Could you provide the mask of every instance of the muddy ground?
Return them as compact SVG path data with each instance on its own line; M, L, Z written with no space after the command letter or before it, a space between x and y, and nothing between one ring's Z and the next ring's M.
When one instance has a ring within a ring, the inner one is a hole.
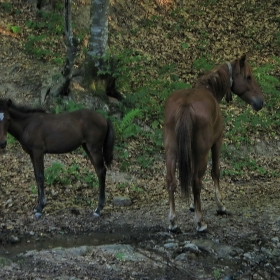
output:
M56 186L48 187L46 191L48 203L41 218L37 220L32 212L37 196L29 186L34 183L33 172L28 157L17 144L12 144L5 152L1 152L2 165L1 174L1 214L0 218L1 232L0 260L2 268L0 272L1 279L279 279L280 273L280 220L279 207L280 203L279 180L266 178L241 182L234 182L229 179L221 181L225 204L230 213L226 216L217 216L212 183L207 174L202 196L203 210L208 227L208 232L201 234L196 232L193 220L193 214L188 209L187 203L177 193L176 200L178 223L182 232L175 234L169 232L167 193L164 188L164 175L155 180L151 178L137 180L136 175L118 172L117 163L107 174L107 203L101 217L96 218L93 214L97 201L97 189L75 186L62 187ZM90 163L79 153L57 156L47 155L45 161L47 166L55 160L68 162L76 160L90 169ZM116 186L117 182L129 182L143 188L144 192L119 190ZM117 196L126 196L132 200L132 205L123 207L114 206L112 199ZM156 165L164 171L164 161L158 161ZM276 156L279 156L279 147L275 146ZM86 203L90 197L92 204ZM11 169L15 171L11 177Z

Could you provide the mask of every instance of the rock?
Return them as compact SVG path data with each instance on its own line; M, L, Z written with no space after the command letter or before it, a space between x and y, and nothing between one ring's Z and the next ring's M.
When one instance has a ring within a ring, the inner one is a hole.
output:
M246 259L251 260L252 259L252 255L249 253L244 253L243 255Z
M20 240L17 236L11 235L9 238L9 242L13 244L21 242L20 241Z
M276 257L280 257L280 249L277 248L273 249L272 254L272 255Z
M201 240L197 240L193 241L193 244L198 247L198 250L207 252L210 254L211 254L215 253L219 258L223 258L230 259L234 256L236 256L238 253L243 252L241 249L232 247L231 246L219 243L217 243L211 240L207 240L199 239ZM195 249L195 247L192 248Z
M168 250L173 250L178 248L178 243L170 242L172 243L168 243L164 244L164 248Z
M272 256L272 254L271 250L268 249L264 247L263 246L260 250L262 253L270 257Z
M131 199L128 197L120 196L118 197L114 197L113 200L113 205L118 206L130 206L132 203Z
M182 253L178 255L175 259L175 261L186 261L187 260L187 256L186 253Z
M198 246L192 243L188 243L190 244L186 244L183 248L184 249L191 252L195 253L199 253L201 252L198 247Z
M272 242L277 243L279 242L279 238L277 237L273 237L271 240Z
M122 261L136 261L136 262L145 260L148 258L140 253L136 252L134 248L130 245L126 244L113 244L111 245L103 245L95 247L95 248L99 248L98 249L112 254L118 259Z

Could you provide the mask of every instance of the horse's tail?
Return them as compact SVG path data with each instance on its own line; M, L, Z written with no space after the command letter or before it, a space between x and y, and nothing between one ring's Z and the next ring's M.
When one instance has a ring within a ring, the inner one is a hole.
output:
M107 132L105 140L103 146L103 155L104 161L107 167L111 167L110 166L113 160L113 154L115 138L115 134L113 126L110 120L108 118L107 120Z
M179 179L182 193L188 200L190 195L190 189L192 184L193 176L192 174L193 168L192 143L193 123L191 116L190 108L186 105L180 105L180 106L176 114L176 128L175 126L178 149L178 159Z

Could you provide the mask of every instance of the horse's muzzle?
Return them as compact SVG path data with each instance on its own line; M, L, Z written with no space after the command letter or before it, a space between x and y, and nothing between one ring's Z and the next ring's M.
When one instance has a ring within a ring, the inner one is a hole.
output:
M255 100L252 102L252 106L255 111L258 111L262 109L264 104L264 101L261 99L257 100Z
M6 147L7 143L6 141L2 142L0 144L0 149L4 149Z

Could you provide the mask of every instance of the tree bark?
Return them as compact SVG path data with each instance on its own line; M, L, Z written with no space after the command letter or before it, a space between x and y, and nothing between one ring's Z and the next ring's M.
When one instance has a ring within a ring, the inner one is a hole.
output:
M88 51L85 63L85 80L88 85L96 96L100 97L101 99L106 100L108 95L117 98L118 100L122 99L121 94L116 90L115 85L115 78L110 73L112 69L110 69L109 61L106 57L108 45L108 26L109 4L110 0L92 0L91 8L90 23L90 34L89 38ZM106 74L99 74L100 71L101 71Z
M92 0L91 8L90 23L90 35L88 49L88 59L93 65L96 71L103 70L105 62L104 59L107 51L108 41L108 24L109 4L109 0ZM95 77L97 73L93 73Z

